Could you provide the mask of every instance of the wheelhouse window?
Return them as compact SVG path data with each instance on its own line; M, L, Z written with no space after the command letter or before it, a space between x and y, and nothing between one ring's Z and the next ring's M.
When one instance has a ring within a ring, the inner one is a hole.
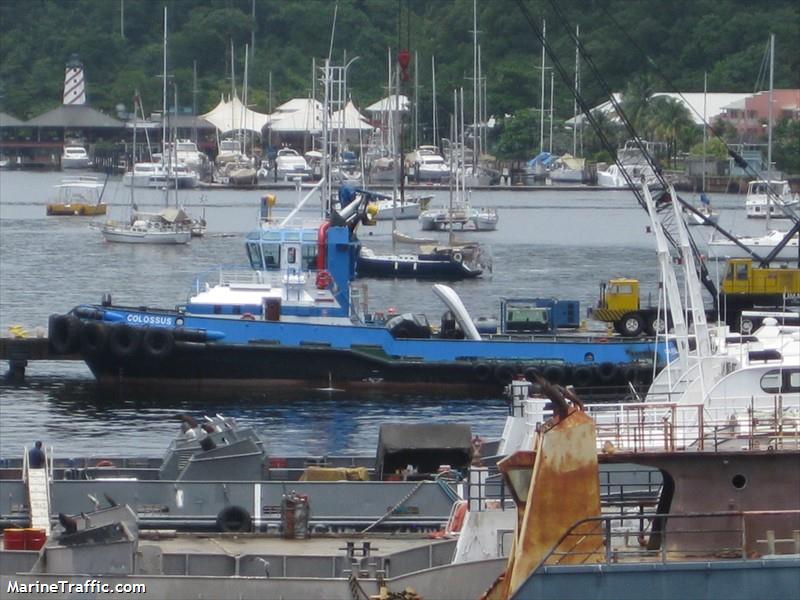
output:
M264 258L264 268L267 270L278 270L280 267L280 244L276 243L262 243L261 248Z
M259 244L255 243L247 243L246 248L250 264L253 269L262 270L264 267L263 263L263 259L260 248Z
M296 247L287 247L287 264L292 266L296 264L297 260L297 251Z
M760 385L763 391L767 393L796 393L800 392L800 369L795 368L790 370L773 370L766 373L761 377Z
M318 252L317 245L315 244L303 244L301 248L301 268L304 270L312 270L316 269L316 264Z

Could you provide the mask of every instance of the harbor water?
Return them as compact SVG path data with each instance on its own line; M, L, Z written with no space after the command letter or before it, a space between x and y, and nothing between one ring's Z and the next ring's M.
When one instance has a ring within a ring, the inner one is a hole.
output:
M223 390L201 398L189 392L98 387L83 362L36 362L28 364L26 382L17 386L0 383L0 458L20 456L23 446L39 439L54 447L57 456L152 456L161 454L179 426L171 417L180 411L195 415L224 413L257 430L273 455L374 453L380 422L464 422L485 439L500 436L506 414L504 398L446 398L432 393L400 395L366 391L355 395L335 390L298 389L274 391ZM62 173L0 172L0 335L9 335L8 328L19 324L31 334L45 333L49 314L65 312L80 303L97 302L108 292L118 304L169 308L186 301L195 276L224 265L245 265L243 235L257 224L260 190L180 190L177 201L194 217L206 216L208 236L177 247L107 243L86 217L47 217L44 212ZM601 282L613 277L633 277L642 280L642 299L657 295L658 265L652 235L647 232L648 219L632 192L580 189L560 191L544 188L533 191L477 191L472 194L472 205L495 207L500 215L497 231L456 233L457 239L478 241L490 248L493 268L481 278L452 284L473 317L497 317L501 297L552 297L580 300L582 312L597 302ZM445 309L433 293L430 282L407 280L366 280L370 312L422 312L435 324ZM743 196L713 195L713 205L720 213L720 224L738 234L762 234L765 223L745 219ZM127 219L130 213L131 192L118 176L109 178L104 196L110 219ZM379 253L392 251L391 221L358 230L362 243ZM165 205L164 191L137 188L135 201L140 210L158 210ZM278 190L274 216L285 216L299 200L296 189ZM447 233L420 232L417 220L398 221L397 228L406 235L447 239ZM298 215L311 219L320 213L316 195ZM447 190L435 190L432 205L447 204ZM710 228L694 227L693 232L706 239ZM719 268L710 264L711 275L719 279ZM696 201L696 195L686 193L683 198Z

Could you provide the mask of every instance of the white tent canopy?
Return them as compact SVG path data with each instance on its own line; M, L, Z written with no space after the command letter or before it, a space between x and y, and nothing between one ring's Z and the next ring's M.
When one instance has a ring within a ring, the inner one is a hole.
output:
M279 106L270 116L268 124L272 132L303 132L313 134L321 132L323 119L323 107L319 101L308 98L295 98Z
M399 112L408 112L410 107L410 102L407 96L392 94L376 102L365 108L365 112L375 113L394 112L399 109Z
M237 95L231 100L226 102L222 97L217 106L207 113L200 116L208 121L223 133L238 130L240 129L260 133L265 124L269 122L270 116L265 114L256 112L245 107Z
M334 112L331 118L331 127L334 129L343 129L347 131L370 131L375 128L369 123L367 118L360 113L351 99L342 110Z

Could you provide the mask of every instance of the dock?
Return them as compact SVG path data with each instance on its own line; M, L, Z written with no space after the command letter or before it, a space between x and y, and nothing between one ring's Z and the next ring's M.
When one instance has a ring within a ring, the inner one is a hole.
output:
M65 354L54 355L50 353L49 340L45 337L0 337L0 360L8 361L9 367L5 375L5 381L12 383L23 383L28 360L62 360L79 361L83 360L79 354Z

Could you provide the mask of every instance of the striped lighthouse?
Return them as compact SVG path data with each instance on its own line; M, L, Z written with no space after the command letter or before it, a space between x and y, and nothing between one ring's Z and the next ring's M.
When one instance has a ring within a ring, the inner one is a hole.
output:
M66 66L63 96L63 105L84 105L86 102L86 98L84 76L83 66L77 54L72 54L69 59Z

